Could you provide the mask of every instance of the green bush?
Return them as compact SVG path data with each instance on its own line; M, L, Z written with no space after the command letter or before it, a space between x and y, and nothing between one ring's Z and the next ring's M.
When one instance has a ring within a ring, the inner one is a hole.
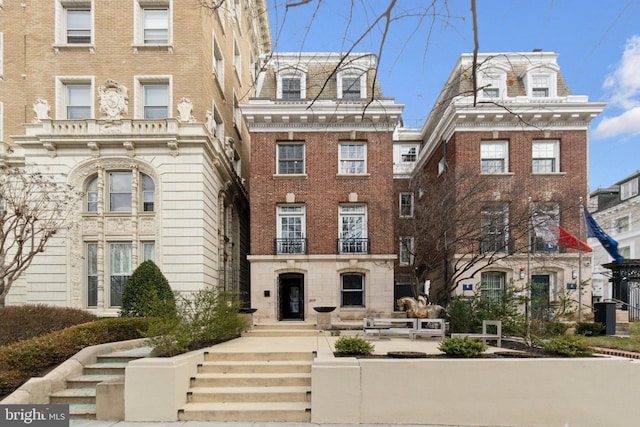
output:
M569 324L561 322L548 322L546 325L546 335L549 336L557 336L564 335L569 328L570 326Z
M246 319L238 315L241 302L236 294L215 288L205 288L191 295L180 295L176 300L176 311L171 314L165 310L162 323L153 325L147 333L154 346L154 355L171 357L178 354L212 345L239 336L243 329L247 328Z
M129 278L123 288L121 304L120 316L125 317L163 317L167 315L167 310L173 310L175 298L168 281L161 271L153 261L147 260L140 264L135 270Z
M594 322L579 322L576 324L575 333L576 335L593 336L598 336L602 331L604 327L602 323Z
M80 309L61 307L56 307L39 304L33 305L12 306L0 308L0 346L6 345L44 335L54 331L61 330L74 325L89 322L96 320L96 316L84 310Z
M448 356L450 357L465 358L472 358L479 357L489 346L479 339L475 339L468 337L456 337L454 338L445 338L440 344L438 348Z
M375 346L364 339L360 337L352 336L342 336L336 340L335 345L334 343L335 352L340 355L369 355L373 353Z
M592 349L588 345L586 341L583 337L573 335L562 335L551 339L548 341L542 343L543 349L558 356L565 357L572 357L587 356L593 353Z
M159 319L145 318L110 318L77 325L42 336L0 347L0 397L10 393L28 379L34 376L40 376L51 368L64 361L85 347L104 343L141 338L144 332Z

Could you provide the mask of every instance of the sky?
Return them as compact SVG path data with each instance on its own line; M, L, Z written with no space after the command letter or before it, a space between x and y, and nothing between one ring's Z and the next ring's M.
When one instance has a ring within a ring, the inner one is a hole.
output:
M538 49L559 54L558 64L573 95L588 95L590 102L608 102L605 109L590 125L590 190L609 187L640 169L640 0L476 0L480 53L527 52ZM397 0L379 62L379 78L385 96L394 97L397 103L405 104L403 118L406 126L421 127L460 55L473 52L473 26L469 0ZM353 52L370 52L378 54L382 32L382 23L358 42L365 28L369 27L392 0L267 0L275 52L345 52L358 40ZM432 2L436 3L435 13L426 18L422 12Z

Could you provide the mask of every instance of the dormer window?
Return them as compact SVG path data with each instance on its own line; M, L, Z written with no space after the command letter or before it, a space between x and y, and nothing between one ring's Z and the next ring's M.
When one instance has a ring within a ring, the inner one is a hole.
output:
M532 79L532 87L531 92L532 90L531 96L534 97L545 97L543 98L549 97L549 76L534 76Z
M542 98L557 97L557 73L559 69L557 65L545 63L528 66L524 73L524 82L528 97L533 98Z
M282 99L301 99L301 79L296 77L291 78L282 78Z
M625 200L638 195L639 189L638 182L638 178L635 178L626 182L625 182L620 185L620 196L621 200Z
M350 69L348 70L340 71L337 75L337 94L338 98L353 99L367 98L366 87L366 70L360 69Z
M506 88L506 80L507 72L509 69L505 64L495 63L486 63L482 68L477 71L477 95L480 99L489 100L502 99L507 97Z
M302 99L306 98L306 69L295 67L285 67L287 68L282 68L276 71L277 75L276 99Z

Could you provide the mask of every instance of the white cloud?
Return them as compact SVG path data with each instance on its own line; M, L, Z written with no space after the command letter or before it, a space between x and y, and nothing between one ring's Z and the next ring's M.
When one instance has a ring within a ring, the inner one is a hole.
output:
M593 132L593 137L597 139L601 139L613 137L621 135L627 135L632 136L640 133L640 107L636 107L623 112L621 115L613 117L604 117L596 127Z

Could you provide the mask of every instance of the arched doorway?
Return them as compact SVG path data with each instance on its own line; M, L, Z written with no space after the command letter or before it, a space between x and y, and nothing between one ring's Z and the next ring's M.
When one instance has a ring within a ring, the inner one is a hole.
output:
M278 276L278 320L304 320L304 275L299 273L285 273Z

